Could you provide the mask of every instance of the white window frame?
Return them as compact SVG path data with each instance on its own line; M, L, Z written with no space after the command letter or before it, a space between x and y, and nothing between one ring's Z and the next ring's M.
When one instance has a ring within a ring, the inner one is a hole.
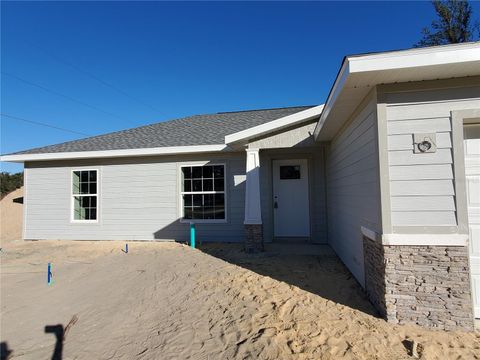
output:
M95 224L99 223L100 213L100 168L74 168L76 169L71 169L70 176L70 222L80 224ZM75 171L96 171L97 175L97 189L96 194L73 194L73 177ZM96 204L96 220L81 220L75 219L74 214L74 198L79 196L96 196L97 199Z
M222 162L210 163L212 162L199 162L195 163L183 163L179 165L178 177L179 191L180 223L192 223L215 224L222 224L228 222L228 206L227 171L227 164ZM223 166L224 170L224 191L212 191L192 192L194 191L186 192L182 191L183 183L183 175L182 168L189 167L202 167L204 166ZM184 219L184 206L183 195L192 194L219 194L224 193L224 201L225 219Z

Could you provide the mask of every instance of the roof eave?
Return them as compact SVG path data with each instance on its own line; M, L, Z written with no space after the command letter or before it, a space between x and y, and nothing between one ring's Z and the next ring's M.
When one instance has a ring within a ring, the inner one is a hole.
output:
M65 152L49 153L27 154L13 154L0 156L0 161L21 163L25 162L59 160L105 158L149 156L164 155L190 154L199 153L222 152L227 152L231 150L226 144L215 144L213 145L200 145L188 146L166 147L127 149L96 151Z
M325 108L314 131L314 138L318 141L329 141L347 120L348 116L339 117L331 114L337 112L340 107L344 114L351 114L355 108L371 89L380 84L408 82L413 81L423 81L480 75L480 42L475 43L461 44L429 48L417 49L357 56L350 56L346 58L335 81L326 103ZM359 98L354 103L350 100L355 97ZM411 71L415 70L422 69L422 71Z
M337 99L343 88L344 84L350 73L349 66L349 61L347 57L345 57L342 63L340 70L328 96L327 101L324 105L324 109L314 130L314 139L317 140L321 129Z

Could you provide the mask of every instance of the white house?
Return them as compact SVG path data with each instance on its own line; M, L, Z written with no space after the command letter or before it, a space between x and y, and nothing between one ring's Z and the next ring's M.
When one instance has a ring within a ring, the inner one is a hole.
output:
M198 235L205 241L245 242L247 250L262 250L264 242L287 241L329 244L365 289L372 302L388 321L451 329L473 329L473 319L480 315L480 42L361 55L346 56L325 104L318 106L248 111L195 116L2 156L1 161L24 162L25 172L24 239L100 240L188 240L188 223L196 222Z

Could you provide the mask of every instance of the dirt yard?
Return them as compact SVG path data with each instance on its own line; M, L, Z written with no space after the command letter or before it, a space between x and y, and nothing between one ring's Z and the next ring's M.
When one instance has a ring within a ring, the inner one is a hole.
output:
M23 212L23 187L10 193L0 200L0 243L3 244L13 241L18 240L22 238Z
M123 252L124 242L21 242L6 243L1 252L1 338L4 354L10 352L10 359L50 359L54 353L65 359L359 359L412 359L409 349L412 340L417 342L421 359L480 359L480 333L429 331L413 326L392 326L378 318L356 283L335 256L302 256L263 254L246 256L237 245L209 245L197 251L177 243L129 243L129 253ZM47 262L52 262L54 283L49 286L46 282Z

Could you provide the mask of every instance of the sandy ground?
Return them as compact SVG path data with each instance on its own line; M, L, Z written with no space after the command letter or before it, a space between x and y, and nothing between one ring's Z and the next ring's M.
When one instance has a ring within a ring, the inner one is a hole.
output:
M23 188L20 188L5 196L0 202L0 243L5 243L21 239L22 237L23 211L23 206L21 203L17 203L12 200L18 199L23 197Z
M250 255L241 252L238 245L209 245L197 250L175 243L129 243L129 254L123 253L121 242L13 242L6 245L1 253L1 340L11 353L11 359L50 359L55 350L56 336L52 331L65 330L64 341L57 344L57 353L63 352L63 359L410 359L409 341L416 340L422 359L480 359L480 333L428 331L416 326L393 326L378 318L357 284L336 257L329 255L315 256L276 255L269 253ZM54 284L46 285L46 270L48 261L53 263Z

